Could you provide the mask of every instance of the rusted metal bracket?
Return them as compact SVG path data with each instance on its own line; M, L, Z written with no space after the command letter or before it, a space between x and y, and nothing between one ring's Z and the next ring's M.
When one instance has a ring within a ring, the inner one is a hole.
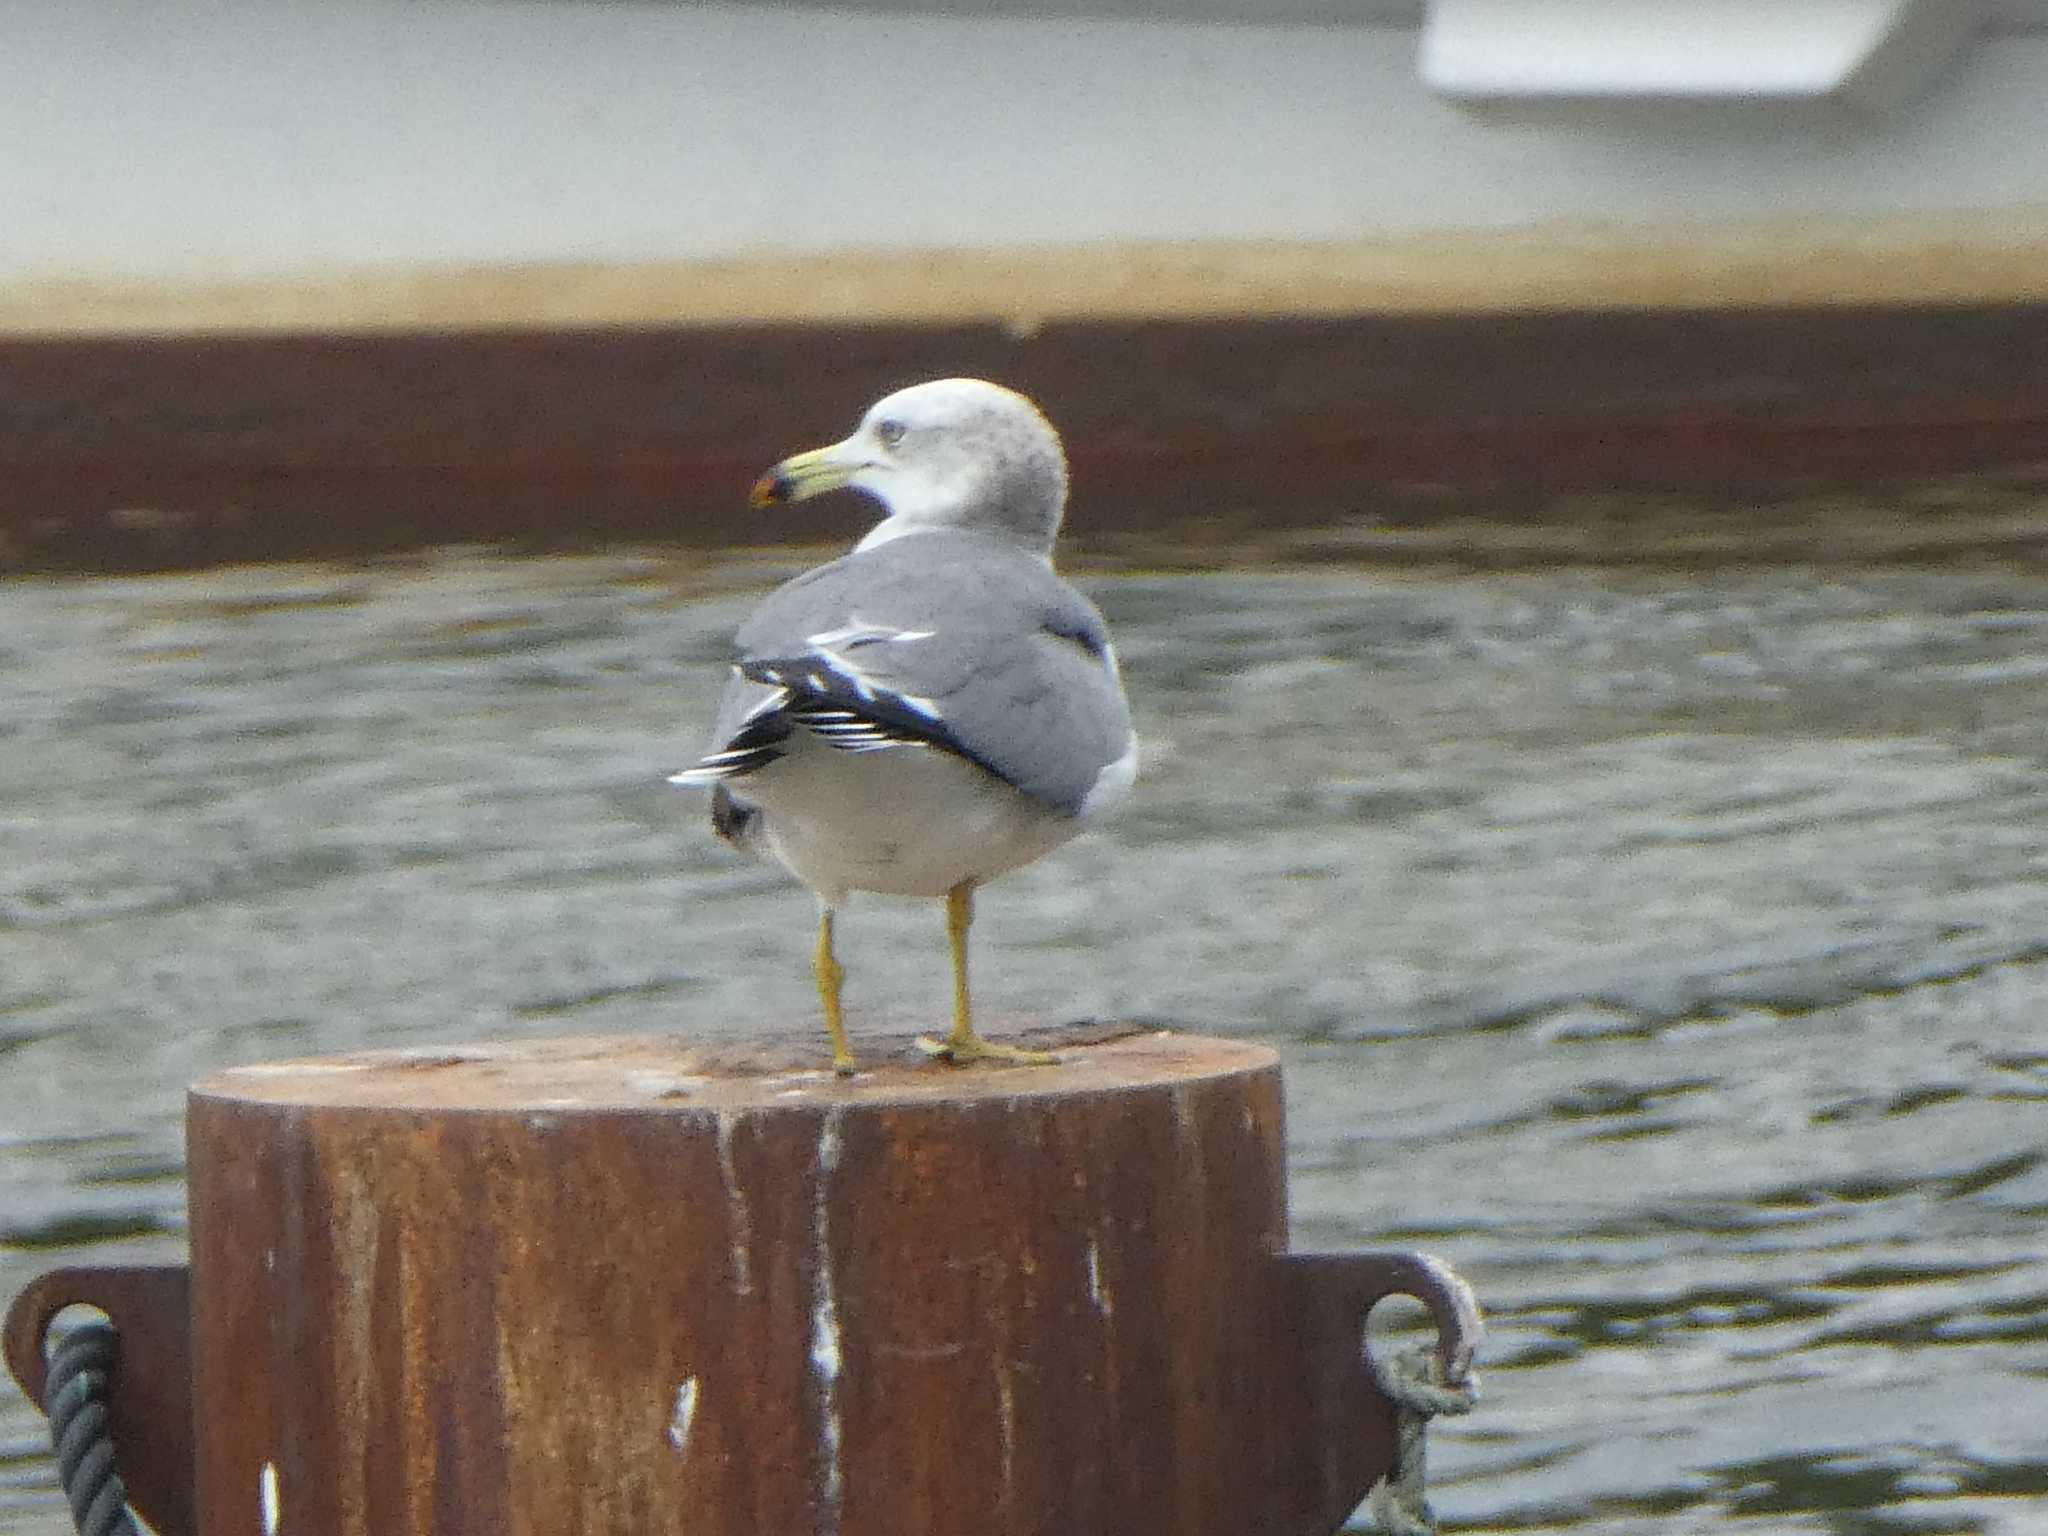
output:
M1276 1470L1300 1493L1298 1536L1327 1536L1338 1529L1395 1459L1397 1436L1396 1407L1381 1390L1365 1350L1365 1328L1371 1308L1390 1296L1411 1296L1429 1309L1438 1330L1437 1359L1445 1380L1460 1381L1468 1374L1483 1325L1469 1289L1447 1266L1425 1254L1405 1253L1285 1254L1275 1256L1278 1345L1286 1355L1275 1375L1300 1382L1298 1432L1285 1437L1296 1464ZM195 1536L188 1267L165 1266L57 1269L36 1279L17 1297L5 1319L4 1344L8 1367L26 1394L40 1404L45 1396L46 1337L57 1314L76 1304L104 1311L122 1337L122 1365L116 1390L110 1392L111 1431L132 1505L163 1536Z
M190 1271L186 1265L148 1266L55 1269L37 1278L13 1301L0 1336L9 1370L29 1398L40 1405L45 1399L47 1334L58 1313L71 1306L89 1306L105 1313L122 1339L117 1383L108 1395L109 1429L131 1506L162 1536L196 1536L190 1333Z
M1398 1438L1397 1408L1380 1386L1367 1353L1365 1335L1368 1313L1382 1300L1399 1295L1417 1299L1430 1311L1438 1332L1437 1362L1445 1382L1461 1382L1467 1377L1484 1327L1470 1288L1446 1265L1425 1253L1397 1252L1352 1254L1290 1253L1276 1256L1282 1347L1292 1354L1280 1371L1303 1383L1298 1409L1306 1418L1290 1442L1302 1454L1286 1473L1305 1498L1300 1536L1329 1536L1340 1528L1374 1485L1395 1463Z

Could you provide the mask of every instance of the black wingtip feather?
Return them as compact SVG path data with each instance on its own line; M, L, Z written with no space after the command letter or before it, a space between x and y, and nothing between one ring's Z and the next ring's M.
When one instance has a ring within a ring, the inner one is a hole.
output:
M822 739L850 750L872 750L879 746L916 744L939 748L995 771L965 747L940 720L882 686L862 686L813 654L799 657L765 658L739 663L739 672L749 680L784 688L793 698L777 714L816 730Z

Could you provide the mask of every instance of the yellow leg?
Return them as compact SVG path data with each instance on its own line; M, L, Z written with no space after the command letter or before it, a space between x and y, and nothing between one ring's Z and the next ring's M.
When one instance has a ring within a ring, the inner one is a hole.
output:
M959 1051L977 1040L972 1025L968 973L967 941L973 917L973 887L963 882L949 890L946 900L946 920L951 960L953 988L953 1024L947 1044L954 1051Z
M1051 1053L988 1043L973 1029L968 978L967 941L973 914L973 884L964 882L950 889L947 896L947 926L952 959L954 1021L950 1034L943 1042L921 1037L917 1044L929 1054L960 1064L980 1060L995 1060L1028 1065L1056 1065L1058 1058Z
M840 994L845 972L836 959L833 948L834 914L832 908L821 906L819 929L814 961L814 974L824 1012L826 1027L832 1047L834 1071L843 1077L852 1075L858 1070L845 1033Z

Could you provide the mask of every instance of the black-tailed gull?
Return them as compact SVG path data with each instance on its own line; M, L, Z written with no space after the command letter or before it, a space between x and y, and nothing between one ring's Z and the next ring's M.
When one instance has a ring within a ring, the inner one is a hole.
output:
M1029 399L981 379L943 379L907 388L878 401L846 440L783 460L753 487L753 504L767 507L847 486L878 500L888 515L846 556L797 577L767 598L741 629L707 756L671 782L713 788L713 828L731 843L771 853L817 895L821 915L813 965L838 1072L855 1070L839 1000L843 974L833 950L834 914L854 890L946 899L954 983L953 1028L945 1040L919 1043L951 1061L1051 1062L1051 1055L987 1043L972 1028L965 948L975 889L1064 843L1128 795L1139 755L1115 655L1100 611L1053 572L1052 551L1066 501L1067 471L1058 435Z

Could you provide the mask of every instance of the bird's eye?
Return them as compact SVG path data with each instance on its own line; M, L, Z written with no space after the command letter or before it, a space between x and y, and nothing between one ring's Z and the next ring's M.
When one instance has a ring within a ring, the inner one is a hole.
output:
M886 419L877 424L876 435L885 447L893 449L902 441L906 432L905 426L900 420Z

